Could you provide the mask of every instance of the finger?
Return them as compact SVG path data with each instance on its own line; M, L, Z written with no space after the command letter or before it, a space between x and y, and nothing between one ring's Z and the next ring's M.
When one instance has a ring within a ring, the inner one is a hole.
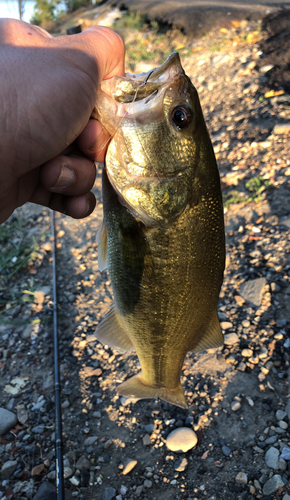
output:
M50 206L51 209L58 211L73 218L78 219L84 218L92 213L96 205L96 200L94 195L90 192L83 196L70 197L54 194L51 199Z
M80 196L73 196L71 197L56 193L52 193L47 191L40 183L35 190L29 201L40 205L48 207L52 209L60 212L76 219L80 219L86 217L92 213L94 209L96 204L96 200L94 195L90 192Z
M111 138L109 134L103 127L101 123L96 120L91 119L85 128L76 141L78 146L83 153L94 161L100 162L104 162L106 150Z
M40 172L40 181L44 188L49 191L70 196L76 196L83 195L89 192L93 186L96 175L96 168L93 162L84 157L70 156L59 155L48 162L42 165Z

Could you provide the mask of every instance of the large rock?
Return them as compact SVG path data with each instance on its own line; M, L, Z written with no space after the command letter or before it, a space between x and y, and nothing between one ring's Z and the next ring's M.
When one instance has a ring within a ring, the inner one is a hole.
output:
M50 483L46 481L42 483L41 484L36 494L33 498L33 500L57 500L57 495L55 491L55 487Z
M260 306L261 305L263 290L266 284L266 278L257 278L257 279L246 281L241 287L240 295L246 300L250 303L256 306Z
M9 479L16 469L17 465L17 461L12 461L8 460L8 461L4 463L0 473L0 476L1 480Z
M270 495L276 492L280 487L284 486L284 482L281 477L280 475L274 475L271 479L266 482L263 488L263 494L266 495Z
M3 408L0 408L0 435L2 435L9 431L12 428L17 424L17 416L13 413Z
M195 432L189 428L185 427L180 428L176 429L169 434L166 441L167 448L172 451L179 453L186 452L196 446L198 440L197 436Z
M278 469L279 451L278 449L274 447L270 447L268 451L267 451L265 455L265 459L267 466L273 469Z
M108 487L104 489L102 496L102 500L112 500L114 497L115 499L116 491L113 487Z

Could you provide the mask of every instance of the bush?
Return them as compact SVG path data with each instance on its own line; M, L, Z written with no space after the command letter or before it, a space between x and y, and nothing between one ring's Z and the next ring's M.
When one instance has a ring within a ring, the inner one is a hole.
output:
M45 25L48 23L55 22L59 16L59 12L58 12L57 8L61 0L36 0L34 9L34 13L30 21L31 23L39 26L41 25Z

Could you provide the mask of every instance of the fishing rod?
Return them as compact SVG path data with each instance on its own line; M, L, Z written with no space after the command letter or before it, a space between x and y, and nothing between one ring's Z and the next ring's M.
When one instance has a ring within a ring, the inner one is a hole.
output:
M61 402L60 391L59 355L58 338L57 295L56 274L56 247L55 224L55 211L52 211L51 229L52 239L52 255L53 261L52 265L53 269L53 315L54 337L54 367L55 389L55 422L56 426L55 435L56 470L56 486L57 500L64 500L65 496L64 491L63 460L62 426Z

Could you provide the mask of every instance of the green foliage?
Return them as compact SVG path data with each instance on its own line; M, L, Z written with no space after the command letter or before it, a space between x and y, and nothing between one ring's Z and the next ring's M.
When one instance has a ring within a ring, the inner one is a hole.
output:
M27 234L27 230L24 229L22 221L20 218L13 218L12 220L8 220L0 226L0 245L1 249L0 256L0 289L15 273L31 261L37 254L39 250L39 243L45 236L44 232L36 238Z
M30 21L31 23L39 26L44 23L54 22L58 19L59 15L58 6L60 4L60 0L35 0L34 13Z
M271 188L272 186L271 182L260 177L254 177L245 183L245 188L253 194L249 195L245 192L241 191L233 190L228 193L224 195L224 207L234 204L241 203L248 203L253 202L258 203L267 197L265 192L267 188Z
M126 14L122 15L120 19L117 19L114 23L113 28L114 30L123 29L134 29L138 31L140 31L147 23L147 16L143 14L128 11Z
M89 0L64 0L63 3L65 5L67 13L68 12L73 12L81 7L84 7L90 5L92 2Z

